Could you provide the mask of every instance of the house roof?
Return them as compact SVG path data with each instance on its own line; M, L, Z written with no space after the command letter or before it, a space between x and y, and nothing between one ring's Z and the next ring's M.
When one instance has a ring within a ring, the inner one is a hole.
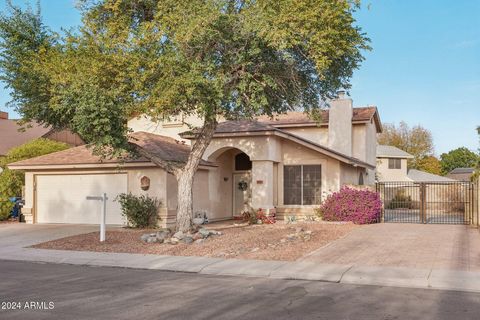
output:
M236 136L240 135L247 136L252 136L260 134L270 134L279 136L285 139L287 139L306 146L316 151L323 153L343 162L352 165L357 165L363 167L375 168L375 166L367 163L356 158L341 153L289 132L280 129L275 126L265 123L253 120L254 121L246 121L226 121L218 124L215 133L214 138L221 138L227 136ZM198 130L194 130L181 133L182 138L193 139L197 131Z
M23 126L18 124L18 120L10 119L0 118L0 156L6 155L8 151L12 148L19 146L27 142L41 137L48 133L51 129L49 127L45 127L34 122ZM18 131L22 128L25 128L25 131Z
M378 145L377 148L377 158L387 157L388 158L403 158L410 159L414 157L410 154L396 147L387 145Z
M282 114L274 114L272 117L265 115L255 118L260 122L272 125L278 127L283 127L303 125L318 125L317 121L310 118L309 115L304 112L292 111ZM373 119L377 125L377 131L380 132L382 127L377 107L371 106L369 107L359 107L353 108L353 112L352 123L358 123L367 122ZM327 109L321 111L320 124L325 126L329 121L329 110Z
M105 158L92 154L92 150L84 145L41 156L12 163L7 166L12 169L23 169L29 167L47 166L51 167L53 166L105 164L132 163L141 163L150 162L150 160L144 157L130 158L121 159L117 158ZM185 162L190 151L190 147L172 138L144 132L135 132L129 136L129 141L133 144L148 151L149 153L166 161L179 162ZM200 165L212 166L213 164L207 161L202 160Z
M474 168L456 168L449 172L449 174L473 174L475 170Z
M408 174L407 173L408 178L414 181L415 182L455 182L456 180L441 176L422 171L414 169L409 169Z

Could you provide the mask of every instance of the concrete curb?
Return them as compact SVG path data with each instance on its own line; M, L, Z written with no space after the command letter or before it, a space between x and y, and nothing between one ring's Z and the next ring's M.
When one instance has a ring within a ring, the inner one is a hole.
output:
M380 267L345 265L323 264L301 261L294 262L232 259L227 259L187 256L166 256L118 253L85 252L23 248L14 251L6 250L0 252L0 260L7 260L93 266L103 267L101 266L167 271L197 273L207 275L216 275L257 277L275 279L321 281L326 282L359 285L366 285L445 290L473 292L480 292L480 272L474 272L447 270Z

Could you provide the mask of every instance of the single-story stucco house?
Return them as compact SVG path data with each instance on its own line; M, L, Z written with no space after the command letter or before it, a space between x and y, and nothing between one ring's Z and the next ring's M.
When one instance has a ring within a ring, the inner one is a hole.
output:
M433 182L431 183L440 182L438 183L447 182L453 182L456 181L447 177L432 174L424 171L408 168L408 160L414 158L412 155L396 147L387 145L377 145L377 180L380 182Z
M459 181L463 181L468 182L472 180L472 176L473 176L475 172L475 168L455 168L446 175L446 177Z
M380 118L376 107L353 108L353 101L342 94L330 103L330 109L324 111L320 122L312 120L303 112L294 112L248 121L224 121L220 122L211 143L204 154L203 159L194 181L194 211L206 211L211 221L227 219L240 214L249 206L256 209L261 208L268 213L276 212L278 218L282 218L286 215L311 215L328 193L339 190L343 185L374 184L375 178L377 135L382 129ZM127 160L123 163L115 159L103 160L93 155L87 147L82 146L11 164L10 168L26 171L25 204L23 211L29 223L99 223L100 204L93 201L87 201L86 196L108 193L107 223L118 224L123 222L119 205L114 198L121 193L146 194L158 198L162 203L159 215L164 226L172 226L176 220L177 196L177 183L175 177L145 158ZM172 119L160 123L151 121L148 117L141 116L130 120L128 125L135 132L130 136L133 143L165 160L183 162L188 155L194 135L186 133L192 124L202 124L198 119Z

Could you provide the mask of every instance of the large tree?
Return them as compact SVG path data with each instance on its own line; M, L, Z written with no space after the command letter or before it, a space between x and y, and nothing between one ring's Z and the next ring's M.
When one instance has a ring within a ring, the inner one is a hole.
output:
M408 167L414 169L423 170L431 172L432 157L434 154L434 148L432 135L430 131L419 125L411 127L405 122L401 121L398 125L394 124L384 124L382 133L378 137L378 143L384 145L389 145L394 146L413 155L413 159L409 160Z
M480 156L476 153L472 151L465 147L461 147L450 151L448 153L444 153L439 157L441 158L442 174L447 174L451 171L456 168L473 168L477 166L480 160Z
M32 119L58 127L69 127L86 141L95 145L95 150L121 150L129 147L127 137L127 120L131 115L146 114L156 120L181 115L194 115L203 118L203 127L199 128L187 163L167 162L140 151L144 155L176 177L178 184L177 230L185 231L191 226L193 177L203 154L211 140L220 116L227 119L251 118L258 115L287 111L297 107L313 113L340 88L349 88L351 75L363 59L362 50L369 49L367 39L355 22L353 14L359 7L359 0L160 0L82 0L79 6L83 16L82 25L78 30L60 35L52 32L42 23L38 12L14 8L0 19L1 55L0 65L4 80L13 92L12 103L26 120Z

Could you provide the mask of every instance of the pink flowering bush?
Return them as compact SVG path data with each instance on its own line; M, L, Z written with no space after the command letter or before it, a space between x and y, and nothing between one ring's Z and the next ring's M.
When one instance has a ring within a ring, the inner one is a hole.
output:
M349 221L358 224L368 224L380 222L382 204L378 193L368 190L358 190L347 187L342 187L341 191L330 194L318 210L317 213L324 221Z

